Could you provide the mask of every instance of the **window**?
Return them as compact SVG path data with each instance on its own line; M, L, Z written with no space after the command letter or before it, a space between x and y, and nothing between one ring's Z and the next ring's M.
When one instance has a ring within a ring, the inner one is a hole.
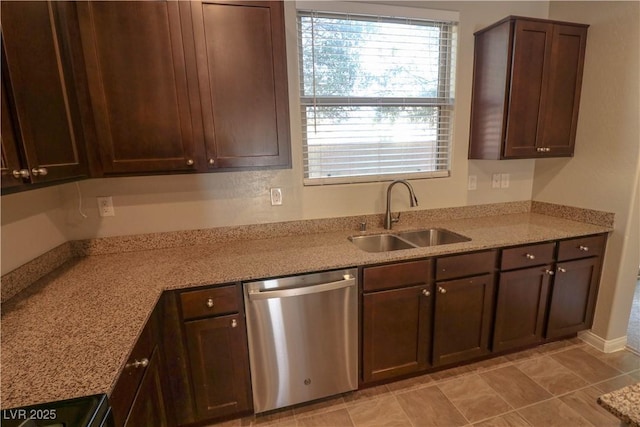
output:
M457 13L433 11L450 19L399 18L397 12L418 11L424 14L425 10L367 5L385 13L348 13L336 9L352 8L364 5L327 3L318 3L322 11L309 8L304 3L298 4L298 36L304 167L304 181L306 185L387 180L398 178L423 178L449 175L451 138L453 118Z

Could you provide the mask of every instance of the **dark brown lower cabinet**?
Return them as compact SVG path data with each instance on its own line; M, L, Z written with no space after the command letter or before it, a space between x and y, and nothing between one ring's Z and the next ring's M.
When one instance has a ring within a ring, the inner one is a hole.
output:
M252 405L248 353L245 322L243 316L239 314L233 314L185 322L186 339L189 356L192 383L198 420L203 420L247 412L252 409Z
M600 276L601 257L593 257L579 260L557 263L556 272L551 294L549 309L549 314L546 332L546 338L553 338L560 337L590 328L592 324L598 285Z
M363 295L363 310L362 369L364 382L376 381L421 371L429 367L429 355L431 348L431 324L433 300L433 285L423 285L372 293Z
M160 368L160 351L157 345L153 352L135 397L128 417L125 423L126 427L135 427L146 426L163 427L168 426L164 400L164 396Z
M553 273L551 265L547 265L500 273L498 285L493 342L493 350L498 351L535 344L543 340L544 323L550 282Z
M436 283L436 291L433 326L433 365L438 366L450 364L489 354L489 341L493 309L494 281L494 274L486 274L467 278Z

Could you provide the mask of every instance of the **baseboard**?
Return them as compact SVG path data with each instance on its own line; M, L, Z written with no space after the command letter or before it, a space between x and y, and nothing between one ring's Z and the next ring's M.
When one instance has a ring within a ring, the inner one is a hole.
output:
M627 341L626 335L622 337L616 339L610 340L606 340L596 335L589 330L587 331L583 331L578 333L578 337L585 342L595 348L605 353L610 353L621 350L625 349Z

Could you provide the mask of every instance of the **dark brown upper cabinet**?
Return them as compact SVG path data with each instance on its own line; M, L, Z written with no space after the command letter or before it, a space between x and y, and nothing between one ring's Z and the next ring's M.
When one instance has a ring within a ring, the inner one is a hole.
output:
M69 40L76 27L67 2L20 1L22 2L1 2L2 50L2 191L31 188L35 184L41 184L84 177L88 174L82 129L79 118L79 108L76 96L74 75L70 60Z
M475 33L475 50L469 155L469 159L512 159L525 158L568 157L573 155L580 97L588 25L517 17L509 17Z
M209 169L224 168L285 167L290 165L290 140L283 3L279 1L202 1L192 3L192 18L198 77L202 110L206 151L206 164Z
M87 73L87 79L97 140L96 156L99 160L95 166L99 175L149 173L195 170L196 151L195 147L180 19L180 2L165 1L151 2L127 1L92 1L77 3L81 34L81 41Z

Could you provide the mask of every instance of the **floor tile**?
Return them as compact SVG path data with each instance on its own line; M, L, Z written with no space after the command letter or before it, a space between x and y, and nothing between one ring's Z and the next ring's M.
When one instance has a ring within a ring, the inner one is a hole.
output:
M597 403L597 398L603 393L594 387L590 387L571 393L560 398L561 401L570 407L584 418L596 426L610 426L615 427L620 425L619 420Z
M630 375L621 375L621 376L602 382L594 384L594 385L602 394L611 392L632 384L634 384L640 381L640 378L635 378Z
M382 385L380 386L371 387L360 390L357 390L352 392L343 394L344 401L347 405L356 404L365 401L378 399L386 395L390 394L390 392L386 385Z
M437 386L432 386L403 393L397 394L396 398L411 421L414 426L431 426L436 427L441 426L445 427L462 426L467 424L467 420L463 416L446 397Z
M465 417L469 422L475 422L511 411L513 408L499 396L497 392L492 388L478 375L469 375L437 385L451 402L452 402Z
M421 388L432 385L434 381L431 376L427 374L398 381L386 384L387 388L393 393L395 394L400 392L404 392Z
M632 377L638 381L640 381L640 370L632 372L631 371L628 375Z
M575 343L569 340L559 340L561 341L556 341L541 345L535 348L535 351L540 354L544 354L553 353L563 349L568 349L566 348L572 347L576 345Z
M539 354L535 348L532 349L530 349L505 355L505 359L506 358L510 361L519 361L539 356Z
M255 426L265 426L277 424L280 425L286 422L289 422L295 419L294 412L292 409L285 409L263 415L255 415L251 421L250 425Z
M516 412L511 412L473 425L479 427L528 427L532 425L528 422L520 415Z
M518 413L524 417L533 427L568 427L566 426L577 427L583 426L593 427L586 419L582 417L571 408L558 399L552 399L524 408L518 410Z
M473 363L467 366L470 372L478 373L508 365L512 363L511 361L504 356L499 356L501 357L497 357Z
M305 405L295 407L293 410L296 418L307 417L312 415L316 415L341 409L345 409L345 401L340 395L339 397L329 398Z
M408 417L398 401L392 394L379 399L371 400L348 407L347 410L355 427L379 426L392 427L404 427L411 424Z
M600 360L583 349L575 348L549 355L554 359L590 383L595 383L621 375L621 372Z
M588 345L584 350L607 364L625 373L640 369L640 357L626 350L622 350L611 353L604 353Z
M297 418L297 426L306 427L353 427L353 423L346 409L333 410L335 411L321 413L307 417Z
M430 374L430 377L435 381L448 380L471 372L469 366L461 366L453 368L447 369Z
M547 355L533 359L530 359L522 362L516 363L515 366L553 395L560 395L587 386L587 382Z
M549 393L518 369L514 366L509 366L497 369L480 374L480 376L512 406L518 408L535 403L548 398L552 397Z

